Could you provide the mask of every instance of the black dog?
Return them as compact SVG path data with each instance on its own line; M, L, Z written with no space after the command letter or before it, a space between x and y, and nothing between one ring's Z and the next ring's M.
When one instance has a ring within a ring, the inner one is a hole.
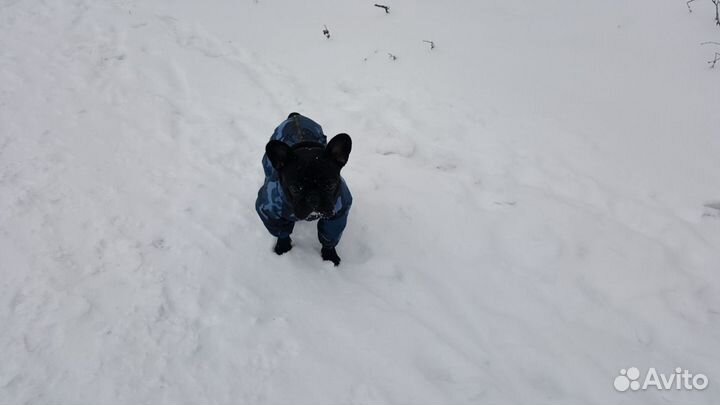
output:
M292 248L290 236L297 220L317 221L318 237L322 246L321 254L323 259L331 261L337 266L341 261L335 250L347 222L347 218L352 202L352 196L339 171L347 163L352 146L350 135L342 133L335 136L328 143L320 125L312 120L297 113L291 113L286 120L277 127L266 147L266 152L263 158L263 166L266 178L256 201L256 210L265 226L272 235L278 238L274 250L279 256Z

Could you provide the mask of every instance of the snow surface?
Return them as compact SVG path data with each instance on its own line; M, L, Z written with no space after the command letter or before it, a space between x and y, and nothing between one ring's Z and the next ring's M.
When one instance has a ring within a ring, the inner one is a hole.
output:
M718 39L710 2L695 1L689 14L684 1L628 0L512 2L507 0L389 1L390 15L364 1L215 0L204 2L157 0L0 0L0 404L497 404L720 403L720 71L707 68L713 48L699 43ZM262 176L260 158L273 128L292 110L320 121L328 135L347 131L355 146L344 175L355 197L349 224L338 250L343 260L339 269L321 261L313 223L297 225L293 250L280 258L271 252L273 241L253 211ZM655 391L618 393L611 386L620 369L632 366L669 371L678 366L709 376L710 386L703 392ZM333 37L321 35L325 23Z

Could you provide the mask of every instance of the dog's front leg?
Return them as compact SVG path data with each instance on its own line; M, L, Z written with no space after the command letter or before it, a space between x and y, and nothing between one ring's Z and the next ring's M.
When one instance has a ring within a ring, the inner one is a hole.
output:
M342 206L340 210L333 217L320 219L317 226L318 234L318 238L322 246L321 255L324 260L333 262L335 266L338 266L341 260L336 251L335 248L339 242L347 223L347 219L352 203L352 196L344 181L341 184L341 192L340 199Z
M292 249L292 242L290 236L294 228L294 221L288 219L283 216L282 205L274 203L270 198L264 198L267 194L263 189L260 190L256 204L256 210L265 227L277 240L274 250L276 254L281 255Z

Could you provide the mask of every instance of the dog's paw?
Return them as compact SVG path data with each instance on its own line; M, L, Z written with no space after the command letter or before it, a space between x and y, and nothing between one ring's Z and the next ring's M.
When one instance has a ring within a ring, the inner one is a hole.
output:
M281 255L291 250L292 246L290 237L285 237L287 238L278 238L274 250L276 254Z
M323 247L321 250L321 255L323 260L333 262L335 266L339 265L341 260L336 251L335 248L327 248Z

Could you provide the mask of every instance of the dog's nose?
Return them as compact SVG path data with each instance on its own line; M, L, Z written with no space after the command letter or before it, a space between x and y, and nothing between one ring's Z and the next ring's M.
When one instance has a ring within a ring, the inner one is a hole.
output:
M314 209L317 208L320 202L320 200L319 196L315 195L311 195L307 197L307 201L308 205Z

